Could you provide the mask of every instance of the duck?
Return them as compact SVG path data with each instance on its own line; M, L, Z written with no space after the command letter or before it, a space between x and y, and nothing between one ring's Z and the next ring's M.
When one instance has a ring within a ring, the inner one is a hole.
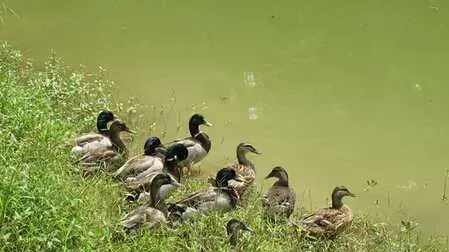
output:
M277 166L272 169L272 170L266 177L266 179L273 178L277 178L277 181L267 191L264 195L262 199L262 205L265 209L267 216L275 220L279 217L284 218L289 218L293 212L295 207L296 197L295 191L289 186L288 175L287 171L283 167Z
M106 110L102 110L98 115L96 124L98 133L92 132L82 135L77 137L72 141L74 146L71 151L72 155L77 156L81 156L91 151L110 145L111 143L109 139L109 130L106 125L117 118L112 111Z
M259 155L263 154L259 151L252 145L248 143L243 142L238 145L236 149L237 162L227 167L234 170L245 179L240 182L232 180L228 182L234 189L241 198L249 186L254 182L256 174L255 173L255 166L246 156L248 152L253 153ZM209 178L209 183L216 187L215 182L213 178Z
M88 175L98 170L102 167L104 167L110 170L121 166L127 158L128 154L127 148L123 142L120 137L120 133L124 131L132 134L136 133L130 129L125 123L118 119L116 119L108 123L108 127L109 131L108 136L111 144L107 146L104 146L86 154L75 162L78 163L85 167L84 175Z
M209 127L213 126L212 123L208 122L203 115L199 114L195 114L190 117L189 122L189 130L191 136L168 143L165 144L166 148L176 144L181 144L185 146L188 150L188 157L179 164L187 168L189 173L190 173L193 165L199 162L205 158L209 152L211 148L211 142L208 135L205 133L200 131L200 125L210 126Z
M168 211L169 209L169 215L172 213L176 214L184 218L184 213L187 212L191 213L196 212L204 213L213 210L217 210L225 212L235 209L240 198L233 188L228 185L228 181L232 180L239 181L243 181L243 178L237 174L235 170L228 168L222 168L217 172L216 179L216 187L209 187L190 194L184 198L174 203L169 204Z
M354 197L356 196L344 186L336 186L332 193L332 205L329 207L320 209L309 215L303 217L299 222L300 228L312 237L332 239L347 229L353 221L353 213L350 207L342 203L342 198L346 196Z
M129 177L134 177L146 171L158 170L162 170L164 166L163 159L162 155L160 155L160 151L162 147L161 140L157 137L152 136L148 138L145 142L144 147L144 153L131 158L122 166L116 171L112 175L113 178L120 179L124 180Z
M172 179L172 177L167 174L161 173L154 177L150 190L152 200L148 203L139 207L130 213L126 214L122 220L122 226L128 231L133 233L142 228L145 229L154 229L163 225L167 224L167 209L165 204L163 200L159 196L161 186L170 184L176 186L181 186L178 182Z
M159 174L168 174L171 178L181 184L182 170L182 166L179 165L179 162L182 162L186 157L187 159L188 152L187 148L183 144L178 144L170 147L166 149L161 150L164 155L164 163L163 168L157 169L153 167L144 171L138 175L134 177L130 177L126 179L125 186L131 193L127 195L128 199L132 200L137 198L139 203L145 202L150 200L151 194L152 193L148 193L149 189L154 180L155 176ZM159 197L162 199L166 199L176 187L171 184L167 184L162 186L160 190Z
M229 220L226 225L227 234L229 239L229 244L230 242L231 246L236 246L238 242L238 234L240 230L249 232L254 233L254 231L245 223L244 222L234 218L230 220Z

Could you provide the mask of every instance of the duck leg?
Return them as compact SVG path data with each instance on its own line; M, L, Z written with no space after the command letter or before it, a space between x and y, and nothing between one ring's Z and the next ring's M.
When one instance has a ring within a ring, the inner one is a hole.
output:
M193 162L191 162L184 167L187 168L187 175L190 176L192 175L192 172Z

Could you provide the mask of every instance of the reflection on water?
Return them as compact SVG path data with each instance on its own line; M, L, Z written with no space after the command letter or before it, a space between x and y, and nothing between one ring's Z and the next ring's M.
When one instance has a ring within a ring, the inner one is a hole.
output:
M256 120L258 118L257 111L256 107L249 107L248 110L248 118L251 120Z
M72 66L86 65L89 70L101 65L108 69L108 76L118 83L122 98L133 96L156 109L147 113L159 118L155 111L163 110L164 119L152 125L142 126L142 131L163 136L166 140L188 135L187 122L190 113L201 111L215 126L204 129L213 141L212 151L202 165L214 171L235 157L235 146L242 141L249 141L262 150L265 155L253 158L257 168L258 183L265 183L262 178L277 164L286 167L299 196L299 204L307 208L321 207L335 185L346 185L360 196L347 202L357 211L380 212L399 223L404 213L414 216L424 230L449 232L448 224L439 220L449 219L449 205L441 201L444 173L449 161L449 85L449 46L449 1L343 1L234 1L130 1L82 0L74 2L55 0L16 0L6 2L17 13L0 26L0 39L6 39L39 62L53 49ZM367 190L367 180L378 182Z
M256 85L256 78L254 73L252 72L246 72L244 73L245 79L245 83L250 87L255 87Z

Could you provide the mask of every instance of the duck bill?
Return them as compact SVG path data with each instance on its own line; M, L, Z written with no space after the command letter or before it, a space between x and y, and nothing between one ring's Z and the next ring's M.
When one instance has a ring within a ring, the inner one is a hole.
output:
M125 131L131 134L136 134L136 131L129 129L125 130Z
M262 152L261 152L257 150L255 150L254 153L258 155L262 155Z
M184 187L184 185L174 180L170 183L174 186L177 187Z
M255 233L255 231L248 226L245 226L244 230L245 230L251 233Z
M207 127L212 127L213 125L213 124L209 122L206 120L205 119L204 125L209 126Z
M348 196L352 197L356 197L356 195L352 193L348 193L350 194Z
M274 177L274 175L273 171L269 173L265 178L266 179L268 179Z
M161 153L165 155L167 153L167 149L165 147L159 146L161 147L156 147L155 150L155 152Z

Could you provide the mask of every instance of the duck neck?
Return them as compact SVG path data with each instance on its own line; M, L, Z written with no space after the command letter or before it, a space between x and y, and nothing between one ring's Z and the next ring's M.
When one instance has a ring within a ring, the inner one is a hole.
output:
M148 156L154 156L156 154L156 150L152 148L144 150L144 154Z
M237 245L238 237L238 232L235 230L231 230L229 235L229 241L232 246L236 246Z
M343 206L342 197L338 195L334 194L332 196L332 208L335 209L339 209Z
M151 185L150 192L151 200L150 202L150 206L157 209L162 205L163 205L163 202L161 202L159 191L161 186L157 183L153 183Z
M98 130L99 133L104 136L108 137L110 134L111 133L107 130L101 129L103 130Z
M253 163L249 160L248 160L246 156L246 152L243 150L237 149L237 155L238 163L241 165L248 166L252 168L253 169L255 168Z
M179 183L181 182L182 172L182 168L180 167L175 163L167 163L167 169L168 171L177 181Z
M109 137L112 143L114 148L119 152L123 154L127 154L127 149L124 143L121 139L120 136L120 132L110 132L109 135Z
M190 121L189 124L189 130L192 137L195 137L199 132L199 124L193 121Z

